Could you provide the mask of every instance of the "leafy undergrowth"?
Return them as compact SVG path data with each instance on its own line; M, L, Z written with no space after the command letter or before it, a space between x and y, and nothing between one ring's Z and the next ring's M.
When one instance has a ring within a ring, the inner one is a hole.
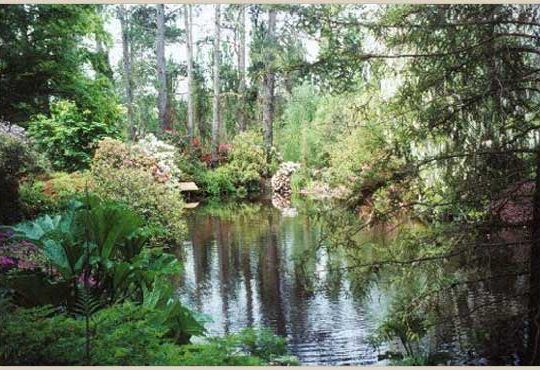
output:
M4 365L157 365L203 365L207 366L228 365L266 365L270 364L289 365L299 364L295 358L287 355L284 339L274 335L268 330L245 329L239 333L223 337L210 338L205 343L180 345L167 336L168 326L159 310L143 305L125 303L98 311L93 317L90 324L91 337L88 357L85 344L85 320L81 317L56 312L51 306L46 306L28 309L2 310L2 322L5 323L0 330L0 362Z

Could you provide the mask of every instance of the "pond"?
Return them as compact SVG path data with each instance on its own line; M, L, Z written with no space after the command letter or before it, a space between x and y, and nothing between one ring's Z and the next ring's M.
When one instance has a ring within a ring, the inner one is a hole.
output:
M248 326L260 326L271 327L274 332L287 338L289 350L298 357L302 364L330 364L334 365L373 364L377 362L377 351L366 341L375 324L369 312L375 308L363 305L351 294L350 283L346 277L327 273L328 263L340 263L339 256L328 256L321 250L317 251L319 234L309 217L302 215L284 215L270 204L255 204L209 210L204 208L194 211L189 218L189 240L184 247L184 274L180 293L184 301L193 308L212 317L213 322L208 324L210 334L222 334L234 332Z
M301 211L302 204L295 205L300 212L283 212L264 202L200 206L188 214L189 236L182 250L184 269L179 285L179 295L188 306L211 317L213 321L206 325L210 335L229 334L250 326L271 327L275 333L286 337L289 350L304 365L365 365L386 364L379 355L390 349L399 350L397 341L377 350L370 344L370 339L388 305L388 298L393 293L377 282L364 285L365 289L355 289L358 276L347 272L347 257L337 249L319 248L323 243L318 225L308 213ZM433 330L425 345L455 354L464 351L463 358L492 364L511 363L515 360L515 340L510 344L496 336L515 327L517 321L502 317L495 326L492 321L501 311L520 318L524 303L522 296L514 294L523 290L526 283L522 275L505 279L503 289L500 281L495 284L479 280L479 285L457 288L442 295L443 317L449 317ZM496 254L490 254L490 272L497 273ZM459 265L451 268L451 274L464 273ZM364 235L374 242L380 242L381 236ZM383 280L392 280L391 276L382 274ZM503 261L508 261L509 256L502 256Z

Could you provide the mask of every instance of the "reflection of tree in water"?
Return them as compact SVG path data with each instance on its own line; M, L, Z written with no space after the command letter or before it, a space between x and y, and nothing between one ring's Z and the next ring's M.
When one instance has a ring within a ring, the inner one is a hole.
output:
M249 244L244 242L243 234L239 235L238 245L241 252L242 280L244 281L244 286L246 294L246 311L247 325L251 327L254 325L253 302L252 280L253 276L251 269L251 259L250 248Z
M262 306L262 314L268 323L276 327L276 332L281 335L286 335L285 318L281 288L281 270L280 272L281 258L277 235L277 226L274 219L277 216L271 212L267 214L269 227L261 237L263 241L261 244L262 249L259 257L259 289Z
M489 240L477 241L481 247L459 262L461 266L461 280L468 283L457 284L446 294L440 295L441 306L446 307L444 314L447 319L446 323L452 323L452 325L441 325L438 331L440 341L444 341L444 336L459 340L459 350L466 352L476 352L478 356L485 359L487 363L494 364L519 363L523 360L524 328L524 319L526 315L528 282L526 274L528 262L523 258L527 253L528 247L525 234L521 231L505 230L491 234ZM512 245L512 247L497 248L493 245Z
M417 355L432 355L438 352L450 352L457 361L484 361L492 364L519 363L523 356L524 331L523 320L527 313L527 274L528 250L527 231L520 231L504 229L468 230L451 229L445 225L428 229L408 223L398 228L389 239L388 232L381 233L385 239L369 237L365 229L361 231L361 220L336 215L336 210L326 210L318 219L325 234L325 240L334 248L346 249L348 264L344 269L353 282L354 297L367 297L374 284L391 298L385 317L381 323L381 334L405 337L405 342L416 342L420 349L410 348Z
M351 299L343 294L348 286L340 279L347 279L346 273L340 268L346 261L344 254L325 255L326 251L319 247L321 237L317 222L304 214L293 217L284 217L279 211L269 206L225 206L221 209L200 209L191 214L190 221L193 245L191 249L187 243L187 270L197 276L186 278L194 285L206 281L206 285L194 287L198 294L194 298L190 291L180 293L198 302L196 306L215 319L209 326L211 333L234 332L246 326L271 326L276 334L286 335L293 351L311 361L343 360L352 363L365 360L368 352L370 361L374 361L372 349L364 340L365 321L358 319L364 315L362 307L355 307ZM193 267L188 263L193 257Z
M224 319L224 330L227 335L230 331L229 304L231 290L230 283L231 282L230 275L230 244L226 234L226 227L222 227L224 222L222 220L214 219L215 241L216 239L219 268L220 295L222 299L222 315Z

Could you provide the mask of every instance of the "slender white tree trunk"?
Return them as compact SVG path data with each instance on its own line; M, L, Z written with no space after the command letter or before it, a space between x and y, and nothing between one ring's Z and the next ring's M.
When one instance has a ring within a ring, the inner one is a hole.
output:
M129 45L128 22L124 5L119 5L118 10L118 15L121 26L122 42L123 60L124 80L124 84L127 106L127 114L129 137L131 140L135 140L136 133L133 110L133 91L132 84L131 61L131 57L129 51Z
M185 18L186 40L187 66L188 87L187 102L187 116L188 136L190 140L190 145L192 140L194 136L194 121L193 98L193 63L192 40L192 19L191 21L192 6L188 4L184 5Z
M275 75L273 71L273 66L275 42L276 12L272 7L268 11L268 16L267 41L265 46L266 50L264 53L265 57L266 70L263 82L263 119L264 141L267 156L269 155L273 141L273 127L274 101L274 95Z
M245 97L246 85L246 43L245 20L246 5L241 5L240 7L239 24L238 24L240 40L238 54L239 83L239 89L240 101L238 113L238 125L241 132L245 131L246 127Z
M165 50L165 13L164 4L157 4L157 24L156 47L157 64L158 84L158 106L159 122L162 129L168 128L167 117L167 94L166 73Z
M212 155L211 159L214 166L217 161L217 155L220 124L220 70L219 72L220 66L220 11L221 13L220 4L215 4L215 24L214 47L213 81L213 111L212 134L212 138L211 142L212 148Z

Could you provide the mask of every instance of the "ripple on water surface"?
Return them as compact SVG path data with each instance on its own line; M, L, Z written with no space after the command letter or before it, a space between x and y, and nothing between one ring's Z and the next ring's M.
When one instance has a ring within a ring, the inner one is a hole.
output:
M364 365L377 363L377 354L366 340L376 325L364 303L349 293L350 283L344 275L328 273L328 266L340 264L340 256L326 255L316 251L317 233L313 224L304 216L282 217L278 211L268 206L260 206L257 210L248 214L237 212L218 216L201 210L191 215L189 222L190 238L184 245L184 273L179 291L181 298L192 307L212 317L213 321L207 325L210 333L217 335L235 332L247 326L262 326L271 327L275 333L286 337L290 352L298 357L302 364L311 365L323 364L332 365Z

